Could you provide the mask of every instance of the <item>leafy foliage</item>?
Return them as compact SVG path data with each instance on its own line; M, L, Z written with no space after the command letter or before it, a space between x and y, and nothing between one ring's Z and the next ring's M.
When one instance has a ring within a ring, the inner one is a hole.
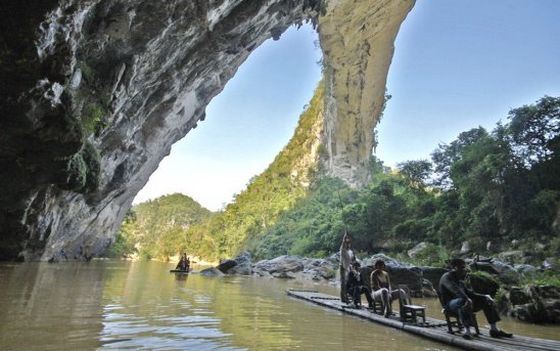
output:
M496 278L496 277L486 272L480 271L474 271L469 274L467 282L474 291L478 293L491 295L492 297L496 297L497 294L500 287L500 282Z
M522 280L520 284L524 286L533 286L535 285L560 287L560 276L557 272L550 270L540 272L536 272L533 274L526 275Z
M310 182L314 175L320 149L319 137L322 125L321 114L323 103L323 85L320 83L311 102L301 116L293 137L286 146L263 173L252 178L244 191L236 195L233 202L227 205L225 209L201 221L192 221L189 226L178 227L168 225L170 214L157 214L161 207L154 203L145 205L141 204L134 208L137 217L136 224L130 229L125 221L122 231L131 239L133 243L140 243L140 253L145 257L167 257L179 249L193 252L198 256L211 260L233 256L245 248L253 249L261 236L273 226L280 215L294 206L297 201L305 196ZM175 219L180 213L173 213ZM190 218L187 213L184 218ZM184 209L176 208L179 212Z
M417 255L416 262L423 264L438 264L446 260L452 250L458 248L462 241L468 240L474 250L484 254L488 240L499 245L517 238L528 251L538 242L545 244L545 249L533 250L535 262L547 257L557 257L560 253L560 156L560 98L543 97L535 104L512 110L508 115L509 123L497 125L491 132L479 127L460 133L457 139L448 144L441 144L432 154L432 160L409 161L399 164L398 170L391 170L373 156L370 161L371 182L361 189L352 189L339 179L316 176L316 159L311 154L318 155L326 151L317 142L317 127L320 123L323 91L320 85L308 109L303 113L293 138L265 172L251 180L246 189L222 211L201 221L191 221L187 227L172 225L161 215L157 215L157 206L134 208L138 218L133 228L125 221L123 232L132 231L147 256L165 256L184 248L210 259L230 257L242 250L250 250L257 259L287 254L323 257L338 251L343 231L351 232L355 251L369 253L383 251L401 255L421 241L427 242L427 249Z
M103 119L107 112L99 104L91 103L86 106L82 118L82 122L85 135L95 134L97 135L101 129L105 127L105 123Z
M134 206L125 217L117 238L111 249L110 254L115 256L135 254L147 259L155 257L165 259L180 252L193 250L191 239L187 234L190 227L205 220L211 215L210 211L202 207L194 200L184 194L171 194Z
M68 177L67 181L69 189L80 192L89 192L95 190L97 187L99 182L100 166L100 156L98 152L90 142L86 141L78 153L74 154L68 161L67 165Z
M462 133L449 144L442 144L432 153L432 160L408 161L398 165L398 172L392 172L374 157L371 161L372 182L362 189L352 190L336 179L324 178L315 182L308 197L298 202L294 208L283 214L275 225L269 229L255 248L258 257L268 257L284 254L323 256L337 251L342 233L346 228L352 235L355 250L371 253L382 250L399 254L424 240L431 249L421 253L416 259L419 263L429 264L445 261L451 250L458 247L462 241L468 240L473 248L480 252L486 251L486 243L504 244L514 239L522 240L529 249L537 242L547 243L547 249L534 255L535 262L559 254L557 238L560 233L559 222L560 189L559 174L560 98L544 97L535 104L512 110L508 116L510 123L503 125L499 123L491 133L478 127Z
M214 243L213 247L202 247L198 250L212 259L230 257L247 248L253 250L262 235L275 224L279 216L293 207L297 201L306 195L309 182L313 177L314 171L317 167L317 157L313 157L314 151L317 155L319 151L319 143L318 134L322 125L321 114L323 103L324 88L322 82L316 90L315 94L306 110L302 114L293 136L287 145L262 174L252 178L244 191L236 196L233 202L226 206L224 210L214 216L207 222L192 229L189 233L201 235Z

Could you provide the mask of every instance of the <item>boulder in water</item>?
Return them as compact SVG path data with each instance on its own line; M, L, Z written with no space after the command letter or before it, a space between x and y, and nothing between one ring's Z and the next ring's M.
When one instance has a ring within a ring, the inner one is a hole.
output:
M272 273L272 276L276 278L285 279L295 279L296 276L292 273L287 271L278 271L280 272L276 272Z
M386 269L390 276L391 282L393 289L397 288L399 284L407 285L411 292L412 296L422 296L423 285L423 281L421 272L417 267L412 268L388 266L387 265Z
M303 270L304 266L304 261L301 257L295 256L291 256L283 255L270 260L263 260L256 263L254 267L256 270L260 270L268 272L272 274L278 272L298 272Z
M221 261L219 265L215 268L217 269L221 271L221 272L225 274L229 270L237 265L237 263L235 260L231 259L227 259L222 261Z
M379 260L383 260L388 267L397 267L410 268L414 266L404 263L403 263L382 253L378 253L380 254L375 254L369 257L364 259L363 262L362 266L366 265L371 266L373 267L376 261Z
M398 261L390 257L380 253L381 254L376 254L368 258L364 259L364 265L373 267L377 260L383 260L386 266L386 270L390 276L392 286L395 290L399 284L407 285L413 296L422 296L422 273L421 269Z
M496 278L489 273L481 272L474 272L469 275L469 282L472 289L477 293L491 295L492 297L496 296L497 292L500 287L500 285Z
M433 285L430 280L423 278L422 281L422 297L436 297L438 296L436 291Z
M334 279L336 275L336 267L338 267L338 262L334 262L330 260L326 259L304 259L303 262L304 265L303 274L309 277L313 280L319 280L323 279L327 280Z
M251 256L249 252L244 252L233 259L228 259L221 262L216 268L220 271L225 274L236 274L249 275L252 273L251 264Z
M435 267L420 267L420 268L422 272L422 277L430 282L435 289L438 289L439 283L440 280L442 275L446 273L448 270L443 268Z
M235 263L236 261L236 265L227 271L227 274L235 274L248 275L252 274L252 265L251 256L249 252L244 252L234 259Z
M560 287L550 286L533 286L523 288L515 287L506 291L502 298L501 307L509 307L508 314L521 320L532 323L560 323Z

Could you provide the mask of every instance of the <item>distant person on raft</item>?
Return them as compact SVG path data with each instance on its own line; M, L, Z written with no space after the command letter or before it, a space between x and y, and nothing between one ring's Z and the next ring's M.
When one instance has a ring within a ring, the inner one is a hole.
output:
M187 271L188 271L190 263L190 262L186 254L187 253L183 253L180 258L179 262L176 267L176 270Z

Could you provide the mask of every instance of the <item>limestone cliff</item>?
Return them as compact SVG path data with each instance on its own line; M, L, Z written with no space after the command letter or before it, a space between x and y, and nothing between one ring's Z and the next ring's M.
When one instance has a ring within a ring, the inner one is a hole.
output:
M165 1L131 0L6 0L0 4L0 61L0 131L0 259L47 259L63 249L70 256L78 257L86 250L96 253L109 244L133 199L174 143L203 120L206 105L223 87L253 50L268 38L278 38L287 27L307 21L317 22L324 53L328 88L325 136L329 154L328 168L353 183L373 144L372 132L383 101L386 74L392 54L392 43L400 24L412 6L413 0L334 0L322 2L317 0L171 0Z
M328 11L320 20L319 34L324 56L326 88L325 142L329 155L326 165L330 174L340 177L352 185L364 184L367 179L366 164L376 143L374 129L384 108L386 79L394 48L394 41L401 23L412 7L414 1L404 0L360 1L337 1L328 2Z

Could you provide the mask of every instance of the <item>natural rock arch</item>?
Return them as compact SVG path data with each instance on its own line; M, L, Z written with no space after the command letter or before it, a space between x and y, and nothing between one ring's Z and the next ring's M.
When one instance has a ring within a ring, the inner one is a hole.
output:
M69 257L82 257L85 251L98 252L110 243L134 197L170 150L171 146L204 118L205 107L222 89L251 51L271 37L277 39L291 25L311 21L318 26L323 53L326 87L324 142L329 155L324 161L329 172L356 184L362 180L361 172L374 144L373 129L383 108L386 77L398 28L413 5L414 0L267 0L171 0L163 2L147 0L39 0L23 2L12 0L2 3L2 33L18 33L1 39L0 58L4 62L14 61L14 65L0 69L2 85L0 156L0 184L3 195L0 201L0 259L47 259L63 249Z

